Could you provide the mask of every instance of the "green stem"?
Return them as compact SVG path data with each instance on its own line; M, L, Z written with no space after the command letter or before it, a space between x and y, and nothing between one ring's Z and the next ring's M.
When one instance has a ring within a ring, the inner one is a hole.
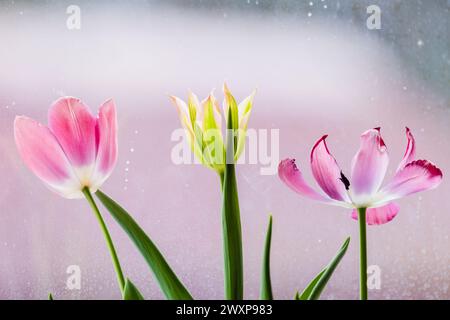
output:
M368 300L367 279L367 252L366 229L366 208L359 208L358 211L359 230L360 242L360 300Z
M222 217L224 257L225 298L228 300L243 300L243 258L242 235L238 194L234 160L234 132L232 124L231 112L228 112L227 125L227 133L226 162L222 180L222 192L223 196L222 209Z
M242 237L239 203L234 164L227 164L223 185L222 223L223 231L224 259L225 289L225 298L228 300L243 300L243 260Z
M88 188L86 186L82 191L90 205L99 223L106 241L113 263L116 272L118 283L123 296L125 285L125 281L118 257L115 249L110 235L106 225L94 200Z

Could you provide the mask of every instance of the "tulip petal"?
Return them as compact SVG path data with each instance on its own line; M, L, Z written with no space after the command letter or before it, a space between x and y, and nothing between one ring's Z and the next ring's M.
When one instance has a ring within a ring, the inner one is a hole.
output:
M16 144L19 152L23 160L33 173L46 183L48 187L57 193L65 197L71 198L81 190L81 185L70 164L64 152L53 133L47 127L42 125L34 120L23 116L15 118L14 127L14 132Z
M84 171L80 177L81 172L77 172L81 180L89 178L95 161L96 153L96 120L87 107L81 100L71 97L63 97L54 102L49 110L48 117L49 127L57 139L72 166L76 168L91 168Z
M196 122L200 127L202 125L202 121L203 117L202 109L200 107L200 103L198 98L193 92L189 91L188 94L188 103L187 108L188 106L189 116L193 127L194 126Z
M205 131L205 118L213 116L209 120L213 122L214 122L215 128L219 129L220 131L222 128L222 117L220 107L218 102L214 95L213 91L212 91L207 98L204 99L201 103L202 108L200 108L203 121L203 127Z
M203 142L202 133L196 122L194 122L194 128L190 116L187 104L179 98L175 96L169 96L175 106L180 119L180 121L183 127L190 146L195 155L201 163L204 163L203 150Z
M378 198L379 198L378 203L386 202L419 192L436 188L442 180L442 171L430 162L425 160L416 160L408 164L394 176L391 182L381 189Z
M352 161L351 184L352 193L355 197L361 199L354 201L363 201L362 198L375 194L379 189L385 176L389 161L389 159L386 146L381 136L379 127L377 128L368 130L361 135L361 142L359 150Z
M398 172L403 169L406 165L414 160L416 151L415 142L414 136L412 134L409 128L407 127L406 126L407 145L405 153L402 160L399 165L396 172Z
M211 93L208 98L202 101L203 115L203 124L202 135L203 143L204 147L203 152L205 163L214 168L214 167L221 171L225 162L225 152L223 140L222 133L220 129L220 124L216 123L217 117L215 113L217 111L215 106L216 102L214 97Z
M253 104L253 100L256 93L255 89L251 94L251 95L246 98L238 105L239 119L239 125L237 147L235 154L235 159L237 160L243 151L245 146L247 128Z
M331 198L338 201L350 202L347 190L349 187L348 179L344 176L335 159L330 153L326 144L327 135L325 135L316 142L311 152L311 166L313 174L317 182L324 192Z
M294 191L301 195L317 201L323 201L328 202L332 200L320 194L309 186L305 181L302 175L295 162L295 159L286 159L281 161L278 167L278 173L281 180L289 187Z
M244 130L248 129L247 128L248 119L252 109L253 105L253 101L256 94L256 90L253 91L253 92L240 103L239 102L238 109L240 123L239 121L239 127Z
M108 178L116 164L118 152L117 133L117 121L115 104L111 98L100 106L97 122L97 153L95 170L91 179L91 192L95 192L104 182Z
M372 208L366 208L366 221L368 225L379 225L384 224L392 220L396 216L399 211L399 206L395 203L390 203L383 206ZM358 220L358 213L356 209L353 209L352 214L352 219Z
M225 99L224 100L223 104L224 114L226 118L229 109L231 112L232 118L232 129L237 130L239 127L239 111L238 106L234 97L228 87L226 83L224 83L223 86L223 91ZM235 146L235 150L236 148L238 146Z

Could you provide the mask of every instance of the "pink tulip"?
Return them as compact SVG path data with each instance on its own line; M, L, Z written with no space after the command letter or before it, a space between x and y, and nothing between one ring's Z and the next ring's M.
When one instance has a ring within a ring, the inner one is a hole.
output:
M84 197L82 189L86 187L92 192L96 191L110 175L116 163L117 157L117 125L115 105L113 101L109 100L102 104L97 117L92 114L89 109L81 100L71 97L63 97L54 102L48 113L48 127L41 124L34 120L24 116L17 116L14 123L14 130L16 145L26 165L52 190L66 198L80 198Z
M415 160L415 140L410 130L406 127L407 145L405 154L390 182L382 186L383 181L387 170L389 159L386 146L381 136L380 128L368 130L362 134L360 148L352 160L350 180L343 174L335 159L330 153L326 143L326 135L319 139L312 149L310 159L313 176L324 193L320 193L309 186L304 180L300 171L295 164L295 160L287 159L280 162L278 170L280 179L293 190L303 196L329 204L352 209L352 218L358 219L357 208L367 208L366 215L366 220L369 225L377 225L389 222L398 214L399 206L392 201L418 192L436 188L442 180L442 171L428 160Z

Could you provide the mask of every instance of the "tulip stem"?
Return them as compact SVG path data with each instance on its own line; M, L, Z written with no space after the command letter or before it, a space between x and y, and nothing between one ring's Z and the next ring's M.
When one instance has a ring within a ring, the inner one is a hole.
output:
M366 208L359 208L358 211L359 230L360 244L360 300L368 300L367 279L367 252L366 229Z
M86 186L82 191L90 205L99 223L106 241L113 263L114 267L117 277L118 283L123 296L125 285L125 280L115 248L112 240L106 225L94 200L89 189Z

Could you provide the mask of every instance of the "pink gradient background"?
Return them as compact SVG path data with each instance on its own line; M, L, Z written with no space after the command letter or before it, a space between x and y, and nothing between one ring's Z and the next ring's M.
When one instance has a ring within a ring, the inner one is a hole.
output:
M119 111L119 160L116 169L102 189L126 208L155 241L195 298L223 298L222 252L219 181L214 172L197 165L173 165L170 156L174 143L170 138L172 131L180 126L176 111L167 98L168 93L185 97L188 87L202 97L226 79L236 97L243 98L256 86L258 90L249 126L258 129L280 128L280 158L295 157L308 180L312 182L308 161L310 148L321 135L329 133L328 144L344 171L349 172L350 161L358 147L360 132L379 125L390 153L391 162L388 175L392 175L406 147L404 126L408 125L416 136L419 157L434 161L444 171L444 179L439 189L400 200L401 212L390 224L368 228L369 265L377 264L382 270L381 290L369 290L370 297L376 299L450 299L449 240L450 215L449 186L446 176L450 168L450 150L448 146L450 111L447 96L419 77L385 40L366 30L364 20L359 26L317 15L309 19L285 15L242 14L237 11L180 9L175 6L82 5L82 26L80 31L68 31L65 24L65 5L31 6L20 3L14 6L3 6L0 12L0 71L0 299L45 299L50 291L58 299L99 299L120 298L108 252L96 221L86 201L63 199L52 193L25 167L16 150L13 138L13 120L16 115L25 114L45 123L49 104L63 94L82 98L94 111L107 98L113 97ZM345 209L324 206L299 197L282 184L276 176L260 176L260 165L239 165L237 174L244 236L245 298L258 298L261 257L268 213L273 212L272 282L275 298L290 299L330 260L347 235L353 236L349 250L322 296L326 299L356 299L358 295L358 226ZM103 209L126 274L134 281L147 299L164 298L146 264L127 237ZM74 264L80 266L82 273L82 290L68 290L66 268Z

